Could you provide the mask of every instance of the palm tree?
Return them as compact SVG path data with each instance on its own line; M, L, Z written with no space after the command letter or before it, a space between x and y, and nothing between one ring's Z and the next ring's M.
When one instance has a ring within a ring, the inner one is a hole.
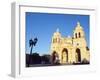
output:
M38 40L37 38L34 38L34 40L30 39L29 42L29 47L31 47L30 54L32 54L32 50L34 45L35 47Z
M32 37L29 41L29 47L31 47L30 54L30 56L32 55L32 51L34 45L35 47L38 40L37 38L34 38L34 40L32 40ZM28 66L29 68L30 60L31 57L30 58L29 56L29 61Z

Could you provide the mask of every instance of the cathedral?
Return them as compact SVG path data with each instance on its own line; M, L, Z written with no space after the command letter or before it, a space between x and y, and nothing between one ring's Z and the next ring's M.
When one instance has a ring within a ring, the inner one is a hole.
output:
M77 24L73 32L73 36L71 38L70 36L66 37L62 37L61 33L60 33L58 28L56 31L56 33L55 31L52 37L51 46L51 55L56 55L56 56L55 60L56 58L58 59L60 64L68 64L79 63L77 64L84 62L82 61L86 61L90 62L90 52L88 47L87 44L85 37L85 33L83 28L80 23L81 22L77 22Z

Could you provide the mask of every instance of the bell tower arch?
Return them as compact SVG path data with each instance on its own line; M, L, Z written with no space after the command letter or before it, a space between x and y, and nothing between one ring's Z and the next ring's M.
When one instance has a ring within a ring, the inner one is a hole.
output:
M81 22L77 22L77 24L73 33L73 39L74 37L73 44L75 46L77 46L82 47L82 46L86 47L87 46L85 38L85 34L83 29L80 23Z

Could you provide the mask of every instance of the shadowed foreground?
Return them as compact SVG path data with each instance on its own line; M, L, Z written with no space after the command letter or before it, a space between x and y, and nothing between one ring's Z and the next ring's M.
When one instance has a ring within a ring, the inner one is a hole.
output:
M50 66L55 66L68 65L80 65L89 64L89 62L85 61L85 60L80 63L75 63L71 64L65 63L67 64L60 64L60 62L58 61L54 62L53 60L52 62L52 56L50 55L45 54L41 56L37 53L32 53L34 54L29 55L31 54L26 54L26 67L37 67ZM30 58L30 59L29 60L29 58Z

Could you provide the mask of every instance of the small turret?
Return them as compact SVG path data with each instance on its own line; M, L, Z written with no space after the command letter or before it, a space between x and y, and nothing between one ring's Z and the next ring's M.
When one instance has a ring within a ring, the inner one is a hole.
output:
M86 47L87 45L85 38L84 30L83 29L80 23L81 22L77 22L77 24L74 31L73 36L73 42L74 46L81 47Z
M52 43L59 43L61 38L61 35L59 31L59 29L58 27L55 33L54 32L52 39Z
M77 25L75 29L73 34L74 38L80 38L85 37L85 35L82 27L80 23L81 22L77 22Z

